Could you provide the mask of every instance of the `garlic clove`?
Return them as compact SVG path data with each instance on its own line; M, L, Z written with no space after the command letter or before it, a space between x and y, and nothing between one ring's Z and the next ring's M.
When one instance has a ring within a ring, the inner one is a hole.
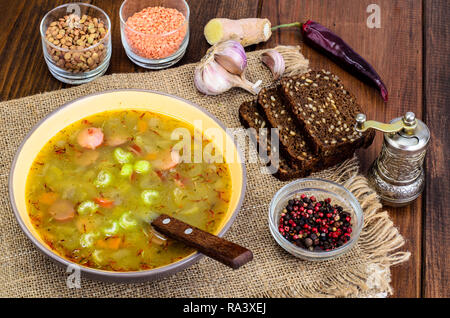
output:
M206 83L214 83L207 86L210 91L214 91L216 95L224 92L228 90L233 87L239 87L246 90L254 95L258 94L261 89L260 84L261 86L262 81L260 80L255 83L253 83L246 79L245 76L240 76L230 73L218 64L213 62L204 67L204 71L203 78ZM214 86L214 89L210 88Z
M244 71L247 66L247 59L245 51L242 45L238 42L233 40L223 42L219 43L215 48L214 53L214 57L217 63L218 63L229 72L233 74L239 75L243 74Z
M274 49L272 49L265 51L261 56L261 60L271 71L273 75L273 79L276 80L282 76L285 71L285 62L283 57L278 51Z
M229 78L231 75L222 67L216 62L213 61L204 66L203 76L205 83L208 83L208 88L216 95L225 92L233 87L232 83Z
M208 93L205 94L210 95L217 95L226 91L233 87L233 85L229 78L232 75L229 73L217 63L215 61L211 61L204 65L202 72L203 83Z
M202 93L206 95L213 95L211 91L208 88L203 79L203 67L201 66L197 66L194 72L194 84L197 89Z

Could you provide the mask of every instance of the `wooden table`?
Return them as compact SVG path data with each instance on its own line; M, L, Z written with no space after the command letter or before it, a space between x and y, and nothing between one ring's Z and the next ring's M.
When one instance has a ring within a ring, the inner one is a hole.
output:
M203 27L208 20L214 17L241 18L248 17L268 17L273 25L310 19L320 22L342 36L351 46L371 63L383 78L391 95L388 104L383 103L376 90L364 84L324 57L303 45L299 29L286 29L275 32L267 43L248 48L249 50L271 47L281 44L301 44L304 54L310 60L311 68L327 68L339 75L361 103L368 117L385 122L402 115L407 111L414 111L417 117L423 119L431 130L431 145L426 159L427 185L424 194L407 208L387 209L394 222L406 240L406 249L413 253L409 262L392 268L392 283L396 297L449 297L449 255L448 251L450 222L448 205L442 201L450 197L448 161L450 157L448 137L449 86L450 42L448 18L450 14L450 2L443 0L278 0L272 0L190 0L191 16L191 36L188 49L180 64L196 62L203 56L208 47L203 35ZM0 0L0 31L0 101L68 87L51 76L44 61L40 42L39 23L46 11L67 1L16 1ZM111 17L113 28L113 53L108 73L133 72L147 72L129 61L121 45L118 14L121 0L95 0L90 2L104 9ZM380 133L373 144L368 150L359 151L363 170L367 169L379 152L382 141ZM368 28L366 21L370 14L366 12L368 5L374 3L379 5L381 16L381 28Z

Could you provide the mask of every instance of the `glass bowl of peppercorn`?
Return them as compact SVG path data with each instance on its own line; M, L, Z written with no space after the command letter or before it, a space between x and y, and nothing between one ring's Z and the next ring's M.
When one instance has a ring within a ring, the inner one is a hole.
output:
M271 202L269 209L269 226L271 234L279 245L288 252L295 256L305 260L316 261L331 259L339 256L350 250L355 244L359 237L363 224L363 212L359 203L355 196L344 187L334 182L326 180L313 178L306 178L294 181L286 185L277 192Z
M111 40L111 24L110 19L106 13L101 9L93 5L86 3L69 3L57 7L48 12L43 18L40 25L40 30L44 57L50 72L55 78L65 83L72 84L80 84L89 82L104 74L109 66L112 49Z

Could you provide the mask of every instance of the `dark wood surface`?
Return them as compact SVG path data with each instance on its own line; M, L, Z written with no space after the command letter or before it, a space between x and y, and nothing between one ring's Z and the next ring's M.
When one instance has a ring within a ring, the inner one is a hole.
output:
M191 10L191 37L188 49L179 65L198 61L209 47L203 36L203 25L213 17L241 18L248 17L268 17L274 25L296 21L315 20L333 30L374 66L388 87L391 99L385 105L375 89L366 85L323 56L303 45L299 30L287 29L276 31L267 43L251 46L248 50L271 47L281 44L300 45L312 68L327 68L339 75L361 103L368 117L386 122L411 110L431 128L431 146L426 159L427 187L422 197L408 207L394 209L388 208L389 214L406 240L406 247L412 254L409 262L392 268L392 285L394 289L394 297L449 297L449 255L447 246L449 242L449 211L445 199L449 197L449 143L447 138L449 102L449 26L447 19L450 14L449 2L444 0L264 0L188 0ZM0 0L0 25L0 101L68 87L52 78L44 61L40 42L39 21L47 11L67 1L55 0L12 1ZM118 14L121 0L95 0L90 2L104 9L110 16L113 27L113 52L110 66L107 73L132 72L147 72L129 61L121 45ZM364 172L379 153L382 141L380 133L370 148L359 152ZM367 14L366 9L370 3L379 4L381 11L381 28L369 29L366 25Z
M449 230L450 226L450 209L445 200L450 197L449 172L450 153L449 136L450 85L447 65L450 63L450 27L447 20L450 13L450 2L433 0L425 2L424 27L424 61L426 66L424 70L424 119L431 131L432 141L426 163L428 181L423 201L424 221L423 254L423 284L422 295L426 297L442 296L450 297L450 286L448 274L450 266L450 257L446 245L450 240Z

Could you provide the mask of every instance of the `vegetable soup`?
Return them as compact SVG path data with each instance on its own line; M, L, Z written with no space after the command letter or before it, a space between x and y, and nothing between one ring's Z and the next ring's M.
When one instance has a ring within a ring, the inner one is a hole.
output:
M187 123L155 113L130 110L100 113L77 122L62 130L47 143L33 162L27 181L26 193L28 212L33 224L46 244L59 255L78 264L98 269L114 271L137 271L155 268L175 262L191 254L194 250L180 243L165 238L150 226L152 220L164 213L211 233L216 232L227 212L231 191L231 181L228 166L224 158L222 163L191 163L181 160L182 154L171 150L180 140L172 140L171 135L175 128L186 128L194 137L194 127ZM203 137L203 146L211 142Z

